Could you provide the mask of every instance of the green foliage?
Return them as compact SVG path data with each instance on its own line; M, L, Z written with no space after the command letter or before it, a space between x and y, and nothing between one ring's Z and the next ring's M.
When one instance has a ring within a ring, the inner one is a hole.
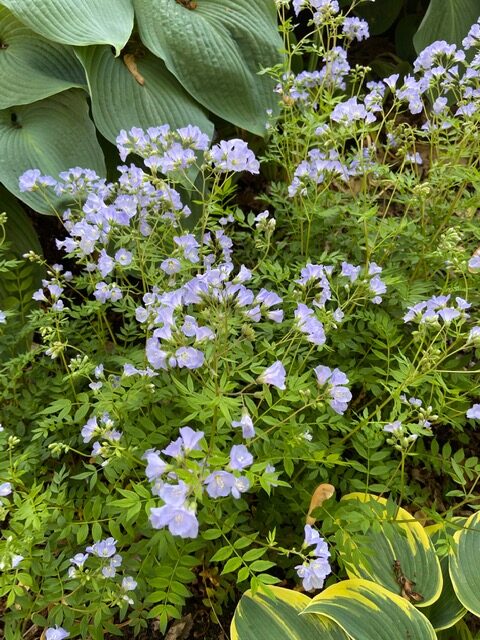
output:
M375 507L386 503L374 496L363 495L360 503L352 496L337 508L330 503L327 509L335 514L338 527L342 530L346 523L341 509L347 506L352 516L364 502L362 518L370 516L371 521L367 539L356 537L356 544L345 546L346 538L340 538L337 547L341 554L353 552L356 564L353 573L364 573L362 568L378 566L379 559L385 559L387 568L379 573L373 570L368 579L354 579L344 580L330 586L311 600L299 593L275 587L256 593L246 592L237 606L231 626L231 640L248 640L254 637L255 630L262 629L264 638L304 638L308 632L326 640L343 636L344 630L352 640L374 639L383 640L385 627L389 629L390 638L446 638L440 631L450 629L449 636L462 626L459 622L466 612L459 600L468 602L470 611L477 613L479 598L475 583L480 567L477 553L472 551L478 544L478 512L465 521L457 518L450 529L435 525L424 530L421 524L401 509L396 509L391 520L386 512ZM426 592L430 587L430 577L424 572L429 564L438 564L437 554L444 554L441 561L444 578L443 588L436 589L433 605L427 606ZM427 538L427 530L435 543L424 547L426 555L420 555L411 535L416 528L424 531L420 537ZM388 539L388 547L378 542L382 536ZM389 587L385 588L385 577L389 573ZM450 582L448 566L455 580ZM465 627L466 637L472 637ZM327 626L316 629L317 624Z
M36 234L29 219L21 206L9 192L0 186L0 210L7 219L0 224L0 309L8 314L8 325L4 328L0 348L0 360L5 358L7 354L11 355L15 344L22 350L29 347L32 335L27 332L18 340L29 314L33 309L35 305L32 299L32 293L41 285L41 279L44 274L44 269L36 263L30 262L23 255L32 251L40 256L42 251Z
M48 203L36 194L24 194L20 192L18 181L20 175L33 166L42 166L43 172L57 174L67 168L77 166L89 166L101 175L105 173L105 166L102 151L96 137L94 124L90 119L86 93L79 89L71 89L31 104L7 108L0 111L0 180L9 191L18 196L32 208L43 213L52 213L52 206L61 206L61 201L52 194L52 198Z
M335 638L381 636L386 627L399 637L432 638L453 627L467 638L468 612L478 613L478 490L480 465L475 447L475 422L480 419L479 228L479 81L470 63L438 51L431 64L445 65L448 82L433 79L413 96L403 84L367 85L368 69L349 66L350 44L341 14L318 24L307 18L308 33L299 41L279 2L285 59L269 70L270 84L277 86L279 117L271 116L263 162L271 178L257 177L261 166L243 140L224 141L207 152L211 130L199 131L134 130L122 135L120 149L127 162L111 184L83 169L61 174L53 147L67 141L44 130L35 115L38 104L63 114L68 125L89 122L86 94L77 86L16 108L22 119L9 139L36 163L47 162L53 178L31 171L21 180L26 197L45 213L56 201L60 233L44 260L23 220L12 232L13 243L31 254L28 265L3 244L0 268L15 296L2 299L0 330L7 348L0 366L0 564L0 589L6 640L14 640L59 625L76 638L163 633L197 599L218 623L243 593L235 632L250 639L259 629L287 634L282 618L301 619L302 634ZM101 95L103 78L123 78L124 106L155 120L161 116L152 97L142 103L142 88L154 83L153 52L138 60L143 86L108 47L123 45L119 42L76 46L75 50L89 72L93 117L111 127ZM172 0L164 10L211 17L212 0L189 10ZM310 601L305 595L277 590L278 584L293 585L301 577L304 591L326 589ZM77 152L87 156L97 147L79 136ZM321 73L293 75L304 59ZM178 79L178 109L187 117L186 96ZM423 521L435 522L440 532L428 539ZM32 265L45 275L39 285L25 269ZM188 183L195 215L181 200Z
M460 47L472 24L476 22L480 15L480 9L477 0L430 0L427 11L413 39L417 53L436 40L444 40L450 43L456 44Z
M38 167L45 174L54 174L75 166L88 166L105 175L102 153L96 138L95 126L109 141L114 142L120 130L168 123L174 127L196 124L211 138L214 132L208 111L237 126L263 136L266 109L276 109L272 79L259 71L278 62L282 45L277 32L274 0L252 4L247 0L205 0L192 4L170 0L119 0L114 3L82 2L6 0L0 6L0 171L0 182L31 207L44 213L49 210L34 196L18 191L18 178L27 168ZM92 124L87 109L88 97L92 103ZM134 16L139 29L134 31Z

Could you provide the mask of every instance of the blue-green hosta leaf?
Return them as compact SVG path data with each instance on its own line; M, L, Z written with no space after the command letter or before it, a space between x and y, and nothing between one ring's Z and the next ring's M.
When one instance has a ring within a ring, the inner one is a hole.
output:
M135 11L142 42L156 55L163 59L167 67L193 97L215 114L230 122L260 135L265 135L266 109L276 109L277 100L273 91L274 85L268 75L258 75L260 69L277 64L280 59L279 51L282 45L277 29L274 0L264 0L256 2L249 0L199 0L195 9L190 10L181 4L172 0L134 0Z
M275 599L270 598L266 594L258 592L253 596L249 590L242 597L235 611L230 630L231 640L347 640L347 636L342 629L329 619L314 615L299 615L312 600L307 596L295 591L273 586L268 588L274 593Z
M19 177L27 170L37 168L45 175L57 177L60 172L76 166L93 169L100 175L105 175L105 166L102 152L96 137L95 128L88 114L87 96L81 89L72 89L34 103L6 109L0 111L0 180L8 189L35 210L44 213L52 213L52 208L44 200L39 193L21 193L18 184Z
M404 0L376 0L375 4L361 3L355 9L355 13L367 21L369 25L369 30L371 35L376 35L381 34L388 30L395 21L403 7Z
M413 39L416 51L419 53L428 45L437 40L443 40L461 46L462 40L467 34L471 25L476 22L480 14L480 5L478 0L431 0L426 13Z
M114 47L118 54L128 40L133 28L134 14L131 0L2 0L2 4L15 14L19 20L36 32L53 41L68 44L84 46L94 44L108 44Z
M213 133L213 125L208 119L202 107L187 93L176 79L166 68L163 62L149 52L134 60L135 70L127 67L123 58L115 58L110 48L105 46L97 46L75 50L85 69L92 100L93 117L98 128L105 138L114 142L121 129L129 129L135 126L145 128L167 123L176 128L190 124L196 125L205 133L211 137Z
M73 87L86 87L85 75L82 67L71 48L47 40L24 25L4 7L0 6L0 110L15 105L31 103Z

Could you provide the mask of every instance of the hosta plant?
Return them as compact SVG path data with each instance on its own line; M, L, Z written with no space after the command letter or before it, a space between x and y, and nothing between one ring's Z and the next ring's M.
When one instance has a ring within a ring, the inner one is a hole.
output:
M352 553L356 556L357 564L346 564L349 579L334 581L321 593L312 599L303 594L274 586L258 591L245 593L237 607L231 627L231 640L252 640L260 634L262 638L316 638L323 640L349 639L354 640L384 640L386 628L392 640L408 637L418 639L437 638L437 633L450 628L449 637L458 637L452 629L469 610L477 616L480 604L478 588L480 563L474 549L478 543L480 521L478 512L466 520L457 520L449 532L443 529L439 524L425 528L405 510L369 494L352 494L344 497L348 505L352 500L367 507L372 518L370 527L364 535L352 537L348 544L336 545L341 558ZM339 516L336 521L337 529L344 532L342 520ZM443 553L441 572L438 556ZM436 548L429 536L437 543Z
M279 62L282 44L277 31L275 2L271 0L253 4L247 0L116 0L109 2L62 0L3 0L0 4L0 182L35 209L47 214L51 211L44 201L18 189L18 177L32 165L53 176L71 166L91 167L104 176L105 168L102 149L97 139L96 131L113 143L119 130L136 126L147 128L164 122L176 127L192 124L199 126L211 139L214 127L210 114L261 136L265 133L266 109L276 109L271 78L260 71Z

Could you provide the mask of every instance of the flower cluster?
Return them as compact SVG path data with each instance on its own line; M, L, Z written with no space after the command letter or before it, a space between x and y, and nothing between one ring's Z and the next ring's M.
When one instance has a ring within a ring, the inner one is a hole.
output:
M414 421L418 424L418 426L424 430L429 430L431 429L432 422L438 420L438 415L433 412L433 407L430 405L424 407L421 399L413 397L407 398L405 394L401 394L400 399L410 410ZM425 435L425 431L421 432ZM384 431L388 431L385 428Z
M85 568L85 566L90 557L99 559L95 570L95 575L101 575L103 579L115 579L117 571L122 565L122 556L117 553L116 546L117 542L113 537L109 537L86 547L85 552L75 554L70 560L70 566L68 570L68 577L71 579L78 579L84 574L88 574L91 579L92 571ZM123 576L120 586L121 599L133 605L133 601L127 593L136 589L138 583L130 576Z
M144 158L144 163L153 173L160 172L166 175L178 172L184 172L197 163L196 151L206 152L209 146L209 138L196 127L191 125L172 131L168 124L143 130L139 128L133 128L128 132L122 131L117 139L117 145L119 149L121 158L123 162L130 153L134 153ZM224 140L210 149L205 155L206 161L210 163L216 172L236 172L247 171L251 173L259 173L259 164L245 142L239 139L228 140Z
M349 125L354 122L358 121L366 123L370 123L375 121L374 111L378 110L376 102L371 101L370 104L365 105L358 101L356 96L338 103L332 111L329 118L334 122Z
M109 458L116 449L116 445L122 437L122 433L114 428L114 422L106 411L99 419L95 416L89 419L85 425L81 428L81 434L84 443L89 443L93 438L97 439L92 448L92 456L101 456L104 460L101 466L105 466L108 462Z
M305 267L301 269L301 277L294 282L301 285L304 289L320 289L320 291L315 297L312 304L317 307L323 308L326 302L332 299L332 294L329 279L333 272L333 267L308 263Z
M480 91L477 84L480 73L480 47L478 35L480 26L476 22L463 42L464 49L475 49L475 56L467 57L464 51L444 41L435 41L420 53L414 63L413 73L405 76L400 83L398 73L379 81L366 83L367 91L363 94L341 99L328 114L332 123L341 124L354 133L355 128L362 130L385 118L384 103L392 96L394 110L400 113L406 108L414 115L423 114L422 131L429 132L461 126L461 122L470 120L480 109ZM362 142L355 151L355 139L349 141L347 154L343 143L338 144L338 126L333 133L321 114L321 122L316 131L322 138L322 145L313 145L308 151L308 157L300 162L288 191L290 196L306 196L310 188L314 191L316 185L348 181L352 178L375 170L377 149L367 150ZM309 108L317 110L320 92L345 87L345 78L350 70L346 49L337 46L326 52L323 58L324 66L318 71L303 71L296 76L290 73L284 76L276 89L288 105L298 104L302 109ZM343 18L338 20L343 30L336 35L344 40L345 48L354 39L361 40L368 37L368 25L361 19L354 17ZM316 25L321 25L339 10L330 2L300 0L293 5L296 14L307 7L312 11ZM409 165L423 165L423 158L415 148L409 149L395 142L390 145ZM449 107L451 95L456 95L455 110ZM387 139L393 142L395 138L393 130L387 131ZM390 122L395 122L395 117L387 120L387 128L392 128ZM366 153L367 161L360 161Z
M366 271L366 276L364 282L366 284L371 295L373 294L371 301L375 304L380 304L382 301L382 295L386 292L387 288L385 282L381 279L379 274L384 270L379 265L374 262L371 262ZM348 278L351 284L352 283L356 282L362 267L352 265L346 262L342 262L342 268L341 275Z
M417 440L419 434L414 432L410 434L406 425L404 425L399 419L384 425L383 430L385 433L390 434L386 441L389 444L400 450L407 448Z
M27 171L20 179L20 190L31 191L51 187L59 195L68 194L84 200L81 211L66 210L63 215L63 221L68 234L66 238L57 241L57 246L79 258L86 258L85 269L88 273L97 272L104 278L95 284L94 297L103 304L108 301L117 302L124 295L116 283L108 282L105 278L116 271L120 272L134 263L134 255L127 247L121 246L110 256L110 241L116 229L136 229L143 237L148 237L159 218L176 227L180 220L190 215L190 209L182 204L179 193L170 185L155 176L150 176L134 164L119 166L120 177L117 184L107 183L93 172L75 168L61 174L59 180L41 175L38 170ZM144 130L135 128L128 132L122 131L117 141L121 157L124 161L129 153L136 153L144 158L146 167L153 172L158 169L167 174L171 171L185 172L196 159L194 151L206 151L209 139L197 127L190 126L172 132L168 125ZM222 141L210 149L207 157L215 172L249 171L257 174L259 164L245 142L239 140ZM177 241L185 260L197 261L196 249L198 245L192 235L188 234ZM51 300L60 308L59 297L63 290L56 280L42 283L48 290L49 299L43 291L37 292L35 299L45 301ZM166 272L175 273L181 265L169 259L162 264ZM217 230L215 242L221 244L221 234ZM203 244L213 243L208 238Z
M333 16L339 12L339 5L337 0L293 0L293 8L296 16L298 15L302 9L308 8L312 11L313 15L312 19L315 24L320 25L328 21Z
M307 185L312 184L318 185L324 182L328 178L338 178L345 182L349 180L349 173L348 168L341 162L339 154L336 150L332 149L327 152L322 151L319 149L311 149L308 154L309 159L302 161L296 169L293 180L288 190L289 195L292 197L298 193L305 196L307 192Z
M319 365L314 370L318 383L322 387L326 385L326 390L330 398L329 403L332 409L337 413L342 415L347 410L348 404L352 398L352 394L346 385L349 383L347 376L337 368L333 369L323 365Z
M159 171L165 174L176 171L185 170L195 163L196 159L195 151L205 151L209 145L209 137L202 133L198 127L189 126L172 131L168 124L157 127L152 127L146 130L136 127L131 129L128 133L124 130L121 131L116 141L122 161L124 161L130 153L134 153L144 158L145 164L153 172Z
M245 142L239 139L232 139L234 140L222 141L218 145L214 145L206 155L207 159L211 162L216 172L241 172L246 171L253 174L259 173L260 166L253 153Z
M326 52L323 58L323 65L321 69L317 71L303 71L297 75L290 73L284 74L280 83L278 83L275 89L276 93L282 96L283 101L288 104L310 105L313 96L318 91L320 87L326 87L329 91L333 91L337 89L342 89L346 88L345 79L351 69L347 59L347 52L342 47L338 46ZM313 103L314 109L318 106Z
M306 591L310 591L323 588L325 579L331 572L331 567L328 559L330 555L327 544L320 536L317 530L307 524L304 529L305 537L303 546L306 547L314 546L314 549L308 554L314 558L307 560L304 563L295 567L298 575L302 580L303 587Z
M303 161L296 167L293 179L287 190L290 197L298 195L303 197L308 195L310 185L328 184L333 181L340 180L345 184L355 177L365 175L369 172L375 173L376 166L375 151L374 147L364 147L355 151L351 151L347 159L342 159L340 152L334 148L323 150L316 148L309 150L308 159ZM351 110L345 110L339 104L336 115L344 125L356 121L348 119ZM327 125L316 128L317 135L323 136L331 130ZM369 113L373 112L372 106Z
M147 461L146 474L149 481L153 482L152 493L160 497L164 501L164 506L152 508L150 514L150 520L153 527L157 529L167 527L172 534L185 538L197 538L199 525L196 515L196 503L194 498L189 496L193 491L193 486L179 479L174 470L175 464L171 464L164 461L157 450L150 450L144 453L144 457ZM204 435L202 431L195 431L188 427L182 427L178 438L162 450L163 454L175 460L177 466L187 457L190 452L200 450L200 442ZM178 481L175 483L167 482L169 480ZM192 480L196 479L193 475Z
M66 282L70 282L73 277L72 273L69 271L62 273L63 269L63 266L59 264L54 264L50 273L52 277L48 280L46 279L42 279L42 288L34 292L32 296L34 300L51 304L52 311L62 311L65 307L64 302L60 297L64 291L64 286L61 285Z
M319 346L324 344L326 340L326 337L323 324L315 317L313 309L302 303L299 303L295 312L296 323L299 330L307 336L307 340L312 343Z
M150 520L153 527L157 529L167 527L172 535L188 538L194 538L198 536L199 525L197 515L197 501L204 489L208 496L215 499L230 496L237 499L250 488L250 479L241 472L253 463L253 456L244 444L232 445L229 455L229 459L226 469L210 470L208 458L201 463L196 461L195 456L189 459L190 453L202 451L203 432L194 430L187 426L180 428L180 436L161 451L151 450L144 453L147 464L145 472L148 479L152 483L152 493L162 499L163 506L151 508ZM240 422L233 421L232 426L242 426L243 437L250 437L254 435L253 423L247 413L244 413ZM161 457L161 453L171 459L167 462Z
M222 261L217 266L210 264L216 260L213 253L206 256L207 270L197 274L180 287L169 292L153 291L144 295L143 300L145 306L136 308L136 320L145 324L152 333L146 344L146 356L149 363L155 370L175 367L193 369L201 367L204 363L204 352L196 347L204 342L215 339L215 332L209 327L199 325L191 309L195 307L200 311L205 307L209 306L217 309L219 314L236 310L246 322L259 322L263 317L277 323L283 321L283 310L275 308L282 303L282 298L274 292L262 288L257 294L243 284L252 278L250 271L242 265L237 275L233 274L233 265L230 259L231 242L222 230L217 230L214 238L211 234L205 234L203 246L208 246L214 241L220 246ZM190 235L188 245L183 241L187 236L174 239L187 252L194 251L193 261L198 261L196 240Z
M382 295L386 292L387 288L385 283L380 276L383 268L372 261L364 271L363 278L359 278L363 267L353 265L347 262L343 261L341 265L340 278L347 278L348 282L344 285L345 289L350 290L353 283L357 283L357 291L356 296L364 298L368 297L372 303L379 305L382 301ZM331 281L334 270L333 266L317 265L309 263L301 270L301 277L295 281L301 285L305 292L309 294L317 289L321 290L314 297L312 302L313 306L323 310L327 302L333 299ZM313 310L303 303L299 303L294 314L297 326L303 333L307 334L307 340L321 346L325 341L324 328L322 324L314 315ZM345 313L338 307L333 313L334 322L341 322Z
M405 323L414 322L421 325L439 326L441 319L446 326L456 319L465 319L469 317L466 311L472 306L466 300L460 297L455 297L455 302L456 306L447 306L451 298L451 294L446 295L432 296L430 299L417 303L409 308L403 319Z
M346 17L343 22L342 27L342 31L345 38L352 41L354 40L361 41L369 38L369 30L368 23L364 20L357 17Z

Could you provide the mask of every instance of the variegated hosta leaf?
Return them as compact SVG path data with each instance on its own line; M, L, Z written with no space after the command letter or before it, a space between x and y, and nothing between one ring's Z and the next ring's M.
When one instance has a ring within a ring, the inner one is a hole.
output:
M329 587L315 597L305 609L304 614L310 614L314 613L330 619L340 626L352 640L395 640L436 640L436 635L433 628L427 618L410 603L405 599L392 593L388 589L369 581L361 579L354 579L340 582Z
M192 99L175 78L166 68L163 62L148 52L137 59L129 60L130 69L122 58L115 58L110 47L98 46L78 49L76 52L86 71L92 102L93 117L100 132L109 140L114 142L121 129L129 129L134 126L146 128L167 123L176 128L191 124L196 125L205 133L211 137L213 133L213 126L200 105Z
M105 175L105 166L102 152L97 140L94 126L89 116L86 92L78 89L72 89L34 103L0 110L0 180L9 190L35 210L44 213L53 213L52 208L38 192L26 193L20 192L18 182L21 175L28 170L38 168L42 174L57 177L60 172L76 166L93 169L100 175ZM58 200L53 199L52 204L58 204Z
M454 625L466 614L466 610L457 598L449 573L449 559L446 555L440 561L443 579L443 588L439 599L433 604L422 611L431 622L436 631L450 628ZM434 545L442 531L442 527L437 525L426 527L426 531Z
M153 53L164 60L167 67L194 98L215 114L236 125L260 135L265 135L266 109L277 109L277 102L272 79L267 75L258 75L259 70L279 63L282 44L277 28L275 5L274 0L200 0L192 11L174 0L134 0L135 12L142 41Z
M134 14L131 0L2 0L2 5L6 6L23 23L36 32L53 41L68 44L83 46L93 44L107 44L113 46L118 54L128 40L133 28Z
M454 534L454 540L456 544L449 558L449 570L451 579L456 595L465 608L480 618L480 512L476 512L466 520L464 527Z
M346 567L349 577L363 578L378 583L398 595L402 595L402 587L393 565L397 561L404 577L412 583L412 592L418 594L421 598L412 597L411 601L421 607L430 605L439 598L442 588L442 575L439 561L432 543L424 528L412 515L402 508L396 510L394 520L387 512L387 501L376 496L359 493L352 493L342 498L342 500L355 500L372 507L372 517L378 520L379 526L370 528L366 534L362 534L362 542L358 549L361 560ZM339 544L339 554L346 555ZM345 533L345 545L349 541ZM354 543L354 539L349 540Z
M0 5L0 110L14 105L31 103L73 87L86 87L86 81L83 69L71 48L63 45L46 40L21 23L7 8Z
M249 590L243 595L235 611L230 630L232 640L347 640L348 636L334 623L329 619L314 615L300 615L311 601L308 596L295 591L273 586L268 588L275 594L275 600L263 593L257 592L254 597Z

